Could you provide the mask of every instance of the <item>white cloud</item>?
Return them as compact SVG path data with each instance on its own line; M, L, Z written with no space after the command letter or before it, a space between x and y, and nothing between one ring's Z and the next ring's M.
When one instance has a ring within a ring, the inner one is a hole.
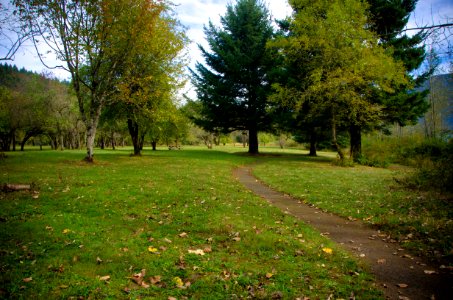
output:
M191 58L190 66L193 68L196 61L203 62L200 51L196 45L200 44L207 47L203 30L203 26L208 24L209 21L216 25L220 25L220 17L225 14L227 5L236 1L234 0L173 0L178 17L183 25L187 27L187 35L192 42L189 47L188 52ZM436 23L445 22L446 18L450 17L450 22L453 15L453 2L450 0L420 0L415 11L412 15L409 23L408 28ZM40 62L35 53L33 47L28 46L17 54L13 63L20 67L24 67L41 73L45 68ZM274 19L281 19L290 14L291 10L287 3L287 0L262 0L269 8L271 15ZM52 71L62 78L69 77L62 71ZM48 59L48 63L52 64L52 59ZM1 0L2 3L7 0Z

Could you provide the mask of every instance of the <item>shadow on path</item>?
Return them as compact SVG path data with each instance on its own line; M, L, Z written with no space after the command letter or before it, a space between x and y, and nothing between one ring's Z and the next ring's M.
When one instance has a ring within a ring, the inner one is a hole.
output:
M233 175L247 188L282 210L286 213L294 216L309 224L333 241L340 244L347 250L367 262L379 285L387 299L453 299L453 276L428 264L421 259L408 254L395 243L389 243L382 240L386 235L370 228L358 221L349 221L305 204L298 200L273 190L256 179L251 173L251 167L241 167L233 171Z

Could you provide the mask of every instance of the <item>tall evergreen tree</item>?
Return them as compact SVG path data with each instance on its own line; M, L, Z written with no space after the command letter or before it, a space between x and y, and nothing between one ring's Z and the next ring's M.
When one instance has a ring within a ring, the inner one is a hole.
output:
M271 89L269 79L274 65L271 53L266 47L266 43L273 37L273 31L268 10L261 0L238 0L235 6L228 5L226 14L221 19L221 28L216 27L210 22L208 27L205 27L205 33L211 52L200 46L206 65L196 63L196 70L192 71L193 81L197 91L198 100L202 103L202 118L196 122L206 130L228 132L236 130L249 130L249 153L258 153L258 131L266 131L270 125L270 117L267 111L269 93Z

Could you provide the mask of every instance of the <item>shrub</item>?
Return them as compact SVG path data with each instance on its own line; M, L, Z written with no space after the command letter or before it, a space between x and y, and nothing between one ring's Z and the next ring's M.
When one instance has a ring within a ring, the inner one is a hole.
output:
M413 149L412 153L408 153L408 155L413 155L417 160L417 172L409 179L409 183L419 188L426 189L440 189L438 190L453 192L453 141L447 142L449 143L439 140L430 140L425 143Z

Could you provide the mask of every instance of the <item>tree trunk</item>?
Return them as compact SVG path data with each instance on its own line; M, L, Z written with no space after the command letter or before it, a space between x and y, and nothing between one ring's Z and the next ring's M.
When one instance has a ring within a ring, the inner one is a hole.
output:
M16 151L16 138L15 131L14 129L11 133L11 134L12 150L15 151Z
M350 158L354 159L352 161L356 161L360 158L362 150L361 137L361 130L360 126L352 125L351 125L349 130L350 134Z
M309 156L313 156L313 157L317 156L317 147L316 149L317 141L317 136L316 129L313 128L310 133L310 149Z
M152 145L152 150L155 151L156 151L157 143L156 141L152 141L151 143Z
M27 132L24 137L20 144L20 151L24 151L24 147L26 143L30 138L34 136L35 132L31 131L33 132Z
M4 151L10 151L11 147L11 135L7 133L8 134L3 134L0 136L1 146L1 150Z
M139 127L137 123L131 119L129 119L127 120L129 133L130 133L133 144L134 150L134 156L140 156L141 154L140 148L139 133Z
M85 161L89 162L93 162L94 160L94 147L95 143L96 127L91 124L89 125L91 126L87 126L86 136L86 140L87 154L85 158Z
M62 133L61 132L59 136L60 138L60 149L62 152L65 148L64 143L64 137Z
M100 147L103 151L105 148L105 139L104 134L101 134L100 141Z
M258 154L258 132L256 128L253 128L249 129L249 149L248 153L251 154Z
M344 160L344 154L340 146L337 141L336 122L335 114L333 114L332 121L332 144L339 156L342 161Z
M115 142L114 133L112 130L111 135L111 145L113 150L115 150Z
M248 132L244 131L242 133L242 140L243 148L245 148L247 144L247 133Z

